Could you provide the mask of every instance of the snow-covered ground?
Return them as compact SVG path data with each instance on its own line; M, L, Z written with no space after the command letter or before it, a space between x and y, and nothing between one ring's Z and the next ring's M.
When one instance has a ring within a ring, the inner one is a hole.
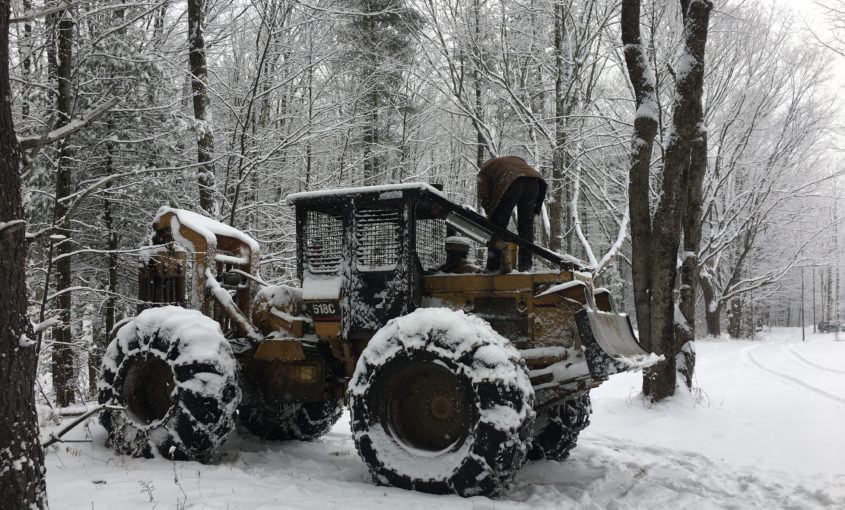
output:
M593 393L594 415L570 459L565 462L528 463L507 492L494 499L427 495L374 485L357 454L349 434L348 415L327 436L314 443L270 443L233 435L226 444L223 459L218 465L118 457L103 446L105 431L95 422L68 435L72 439L93 438L92 443L68 443L51 447L46 454L48 491L52 509L132 509L167 508L225 509L293 508L298 509L445 509L576 508L580 509L789 508L845 508L845 341L835 342L832 334L808 335L808 341L802 344L799 328L763 332L757 342L709 341L698 342L697 392L650 409L639 397L640 374L617 375Z

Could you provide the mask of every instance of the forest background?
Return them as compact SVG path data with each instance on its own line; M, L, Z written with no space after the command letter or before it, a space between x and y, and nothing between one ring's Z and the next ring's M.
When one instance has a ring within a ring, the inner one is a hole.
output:
M300 0L104 2L99 1L38 5L22 0L13 3L10 29L11 105L24 156L22 179L27 230L27 294L31 316L37 317L40 369L54 384L39 389L61 405L90 399L102 350L114 325L136 312L138 256L150 241L150 221L162 204L201 212L242 229L262 244L261 277L270 283L295 283L293 212L283 199L296 191L415 181L443 184L445 193L458 203L475 205L475 178L479 165L489 157L516 153L537 168L548 180L547 212L538 230L541 244L584 260L633 317L628 177L635 102L621 45L618 1L609 0ZM703 118L709 137L704 184L696 318L700 334L752 337L758 326L811 324L843 318L840 243L841 111L835 85L842 13L832 1L817 7L811 24L778 3L728 0L717 2L711 14L704 81ZM652 162L651 196L657 198L683 34L678 2L654 0L642 3L641 33L656 80L658 132Z

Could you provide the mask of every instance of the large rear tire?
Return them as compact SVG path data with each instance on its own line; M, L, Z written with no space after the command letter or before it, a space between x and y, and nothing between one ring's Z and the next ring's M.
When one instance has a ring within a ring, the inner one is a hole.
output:
M195 311L173 306L165 306L144 311L121 328L105 352L98 384L98 401L102 404L121 406L123 410L106 409L100 414L100 421L108 433L108 440L117 453L152 458L154 450L166 458L181 460L209 460L234 427L234 414L241 397L238 381L237 364L228 341L224 337L217 322Z
M538 413L533 440L528 454L529 460L551 460L560 461L568 458L572 449L576 446L579 434L590 424L589 416L592 410L589 392L548 408Z
M239 423L249 432L263 439L280 441L287 440L298 440L309 441L319 438L328 433L343 413L344 403L343 399L330 399L330 400L300 403L283 404L278 408L272 408L266 405L243 405L238 409Z
M359 453L377 482L402 488L437 494L490 495L502 490L524 464L532 433L534 395L524 363L516 349L480 318L445 309L419 309L411 314L391 321L373 337L359 359L349 390L353 437Z

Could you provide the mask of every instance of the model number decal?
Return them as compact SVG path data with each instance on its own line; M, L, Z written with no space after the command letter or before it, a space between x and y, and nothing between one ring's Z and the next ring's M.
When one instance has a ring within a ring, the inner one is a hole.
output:
M314 318L319 318L323 319L336 318L339 316L338 305L336 302L329 301L327 302L321 302L309 303L308 306L309 314Z
M336 314L336 311L334 303L317 303L312 306L312 310L314 314L321 315L332 315Z

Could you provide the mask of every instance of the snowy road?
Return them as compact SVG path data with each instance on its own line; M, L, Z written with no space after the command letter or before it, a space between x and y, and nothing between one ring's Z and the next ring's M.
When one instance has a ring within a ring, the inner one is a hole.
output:
M594 414L570 460L562 463L539 462L526 465L509 491L495 499L432 496L373 485L353 446L346 416L329 435L315 443L266 443L234 435L227 444L223 461L214 467L196 463L122 458L103 447L104 432L97 424L90 427L93 443L73 443L51 448L47 454L49 495L52 509L115 508L126 510L157 508L257 509L262 508L470 509L477 510L521 508L649 509L664 508L809 508L845 509L845 342L833 342L833 334L808 336L808 342L801 343L798 328L765 333L765 340L756 342L698 342L697 400L688 394L651 409L639 399L639 375L629 374L615 377L593 393Z

